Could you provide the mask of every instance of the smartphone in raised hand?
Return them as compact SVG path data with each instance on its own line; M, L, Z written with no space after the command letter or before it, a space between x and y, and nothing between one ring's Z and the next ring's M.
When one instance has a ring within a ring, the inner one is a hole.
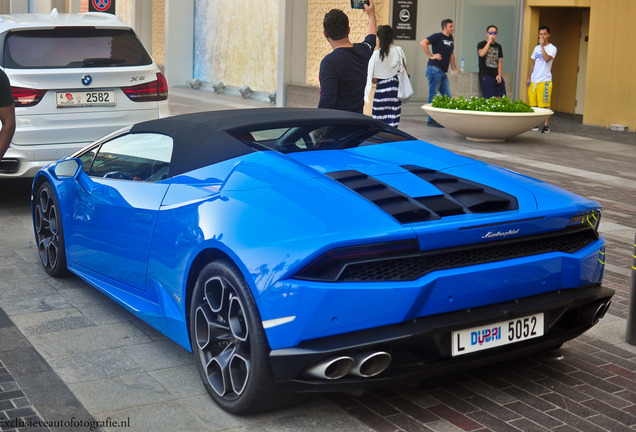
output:
M369 6L369 2L365 0L351 0L351 7L354 9L365 9L365 4Z

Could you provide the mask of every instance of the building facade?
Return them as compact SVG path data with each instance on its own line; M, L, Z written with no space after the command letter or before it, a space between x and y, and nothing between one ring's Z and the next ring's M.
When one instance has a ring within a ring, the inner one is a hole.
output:
M468 97L479 94L476 44L485 38L487 26L493 24L499 27L498 41L504 49L503 69L509 97L527 99L525 85L530 55L537 42L538 27L545 24L551 28L551 41L559 48L553 67L553 110L583 115L584 124L600 126L623 125L630 131L636 130L636 96L635 65L636 27L631 23L636 16L636 0L375 0L378 24L389 24L404 17L404 8L408 9L411 29L405 38L395 41L405 52L415 94L403 110L404 115L419 114L428 94L428 86L425 74L427 59L419 45L420 41L433 33L441 31L441 20L449 17L455 21L455 55L458 68L463 57L465 73L450 74L452 94ZM341 8L350 16L352 42L362 40L366 26L366 14L351 9L349 0L250 0L239 2L232 0L115 0L115 13L133 26L164 71L171 85L200 85L205 89L222 82L226 92L239 94L238 89L248 86L257 98L273 98L279 106L316 106L318 97L318 69L320 61L330 48L322 33L322 17L330 8ZM80 12L88 10L90 0L8 0L0 4L0 13L19 12L47 12L54 6L60 11Z

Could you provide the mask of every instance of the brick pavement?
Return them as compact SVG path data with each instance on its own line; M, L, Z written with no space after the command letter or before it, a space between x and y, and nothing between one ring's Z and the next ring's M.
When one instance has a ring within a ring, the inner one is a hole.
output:
M604 209L601 231L607 241L607 267L604 285L618 290L609 313L595 328L560 349L405 386L380 389L358 396L339 394L311 395L298 405L266 415L243 418L228 415L215 407L204 393L188 353L140 324L133 316L76 278L54 281L40 269L30 227L28 187L0 188L0 236L3 247L0 253L0 305L18 325L0 328L0 358L7 367L0 370L0 388L13 392L20 386L28 398L16 398L22 409L30 406L46 420L61 420L75 415L100 419L113 414L131 417L131 430L290 431L492 431L636 431L636 348L623 342L628 305L632 242L635 230L636 149L630 141L634 135L611 135L600 129L585 130L585 137L575 136L580 126L567 117L561 125L554 118L552 135L526 133L503 144L471 143L447 130L427 129L419 118L403 119L403 128L417 136L457 152L540 178L602 202ZM174 113L227 107L259 106L254 102L177 88L171 95ZM75 351L82 345L90 346L87 352ZM10 346L15 339L28 345ZM13 377L16 384L1 386ZM61 396L64 402L55 406L55 400ZM570 132L571 136L558 133L559 129ZM15 333L8 338L7 328Z
M43 420L35 410L30 401L13 377L5 367L0 359L0 430L5 431L25 431L30 429L26 424L36 424ZM46 427L43 427L39 430L50 430Z
M338 395L332 396L345 410L379 432L408 431L602 431L634 431L636 423L636 354L613 346L597 338L585 335L567 343L561 349L426 381L415 387L398 387L373 391L361 397Z
M6 367L2 359L6 357L8 352L17 352L25 348L29 344L4 311L0 307L0 431L26 431L34 429L25 426L24 421L41 421L42 419L25 393L13 375ZM22 187L12 187L17 184L13 181L4 182L4 190L10 189L10 192L3 192L0 196L1 210L7 210L6 201L14 199L16 193L22 193L29 190ZM7 279L6 274L0 266L0 274L3 279ZM47 431L49 428L40 428L41 431ZM20 181L20 185L24 186L26 182Z

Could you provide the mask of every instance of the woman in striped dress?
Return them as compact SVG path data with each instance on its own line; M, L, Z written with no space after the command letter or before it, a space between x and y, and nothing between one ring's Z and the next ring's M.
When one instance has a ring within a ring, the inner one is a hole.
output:
M379 41L379 49L374 52L369 62L367 78L367 87L365 90L365 101L369 103L369 96L372 82L376 84L376 88L373 100L372 117L383 121L394 127L398 127L401 114L401 101L398 97L398 72L402 67L406 68L406 64L404 54L400 47L393 45L393 32L391 26L386 25L378 26L377 34Z

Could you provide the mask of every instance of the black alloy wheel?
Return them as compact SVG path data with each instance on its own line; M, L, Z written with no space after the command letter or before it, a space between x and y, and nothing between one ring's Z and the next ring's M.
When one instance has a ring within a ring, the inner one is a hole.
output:
M193 350L198 359L197 365L207 391L216 403L226 411L236 414L250 414L264 411L286 403L288 394L279 390L272 377L268 359L270 350L256 305L244 279L232 264L224 261L216 261L204 266L197 279L190 307L190 337Z
M53 188L50 183L44 182L38 188L34 198L33 219L38 250L42 264L49 275L56 277L60 277L68 275L66 256L65 251L63 229L60 209Z

